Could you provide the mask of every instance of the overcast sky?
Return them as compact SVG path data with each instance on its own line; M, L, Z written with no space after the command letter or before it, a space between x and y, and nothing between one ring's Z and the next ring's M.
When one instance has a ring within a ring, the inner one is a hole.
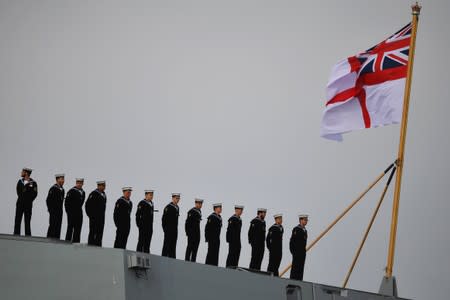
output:
M55 173L66 172L66 189L71 188L75 177L84 177L86 192L95 189L95 180L106 179L108 199L104 246L111 247L114 241L113 206L123 186L134 186L132 201L136 204L143 196L143 189L155 189L155 206L161 210L169 202L171 192L182 192L177 258L183 258L185 248L184 221L195 197L204 198L204 220L211 211L211 203L223 202L225 220L232 215L234 204L246 205L243 216L241 266L248 266L251 251L246 238L249 223L258 207L268 207L268 226L274 213L285 213L284 254L280 270L290 263L288 240L299 213L310 212L309 235L311 241L396 157L399 129L397 125L347 134L341 144L319 138L320 121L325 101L325 88L331 67L339 60L371 47L399 29L411 20L410 1L209 1L16 1L0 0L0 187L3 203L0 213L0 233L12 233L16 198L15 188L22 166L31 167L40 188L33 210L32 235L45 236L48 224L45 199ZM448 299L450 294L450 238L448 233L450 150L448 113L450 109L449 75L450 62L447 58L450 42L448 14L450 2L445 0L424 1L418 35L398 233L398 240L394 269L401 296L418 299ZM382 189L382 184L308 254L304 280L340 286ZM349 284L350 288L377 292L386 264L392 196L390 191ZM161 213L157 213L151 252L160 255L162 246ZM127 248L132 250L136 247L138 232L133 221ZM224 266L227 252L223 227L220 265ZM206 254L206 245L202 239L197 260L203 264ZM86 216L81 241L87 242L88 229ZM262 267L267 268L267 251ZM63 236L67 228L64 214Z

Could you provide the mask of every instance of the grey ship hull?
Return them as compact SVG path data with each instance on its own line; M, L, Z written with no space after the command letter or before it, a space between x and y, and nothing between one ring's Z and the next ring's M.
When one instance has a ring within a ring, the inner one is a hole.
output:
M235 269L228 269L193 263L157 256L116 249L92 247L81 244L73 244L41 238L0 235L0 295L2 299L15 300L23 299L44 300L60 299L93 300L101 299L116 300L131 299L135 300L144 299L169 300L180 299L213 300L238 299L274 299L292 300L296 299L311 300L339 299L356 300L368 299L375 300L399 298L299 281L286 279ZM135 267L136 258L144 259L142 265ZM145 261L151 265L145 266Z

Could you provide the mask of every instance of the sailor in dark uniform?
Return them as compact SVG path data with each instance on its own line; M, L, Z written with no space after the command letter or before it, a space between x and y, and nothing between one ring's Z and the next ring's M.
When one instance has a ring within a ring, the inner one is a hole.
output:
M67 216L67 230L65 240L70 241L74 243L80 243L80 238L83 219L83 214L82 207L84 203L85 199L85 191L83 190L84 178L77 178L76 181L75 186L68 191L66 196L65 203L65 209Z
M176 248L178 232L178 227L179 209L178 204L180 200L180 193L172 193L172 202L165 207L164 212L162 218L162 226L164 233L164 240L163 244L162 255L167 257L176 258Z
M46 202L49 214L49 225L47 233L47 237L50 238L60 239L61 229L63 214L63 204L64 200L65 192L63 187L65 179L65 174L56 174L55 176L56 182L49 190Z
M37 196L38 190L37 184L30 176L33 170L29 168L23 168L21 173L21 177L18 182L16 186L16 190L18 198L16 204L15 222L14 229L14 235L20 235L21 227L22 217L24 217L25 235L31 236L31 225L30 225L32 213L32 204Z
M235 214L228 219L228 225L226 235L226 240L229 244L229 250L226 262L226 267L236 267L238 266L241 248L241 234L242 222L241 217L244 207L240 205L235 205Z
M87 200L85 205L85 209L86 213L89 218L89 228L88 245L99 246L101 247L105 221L105 214L107 198L105 191L106 185L106 181L97 181L97 189L91 192Z
M248 239L250 244L252 248L251 255L251 259L249 267L251 269L257 270L261 270L261 264L263 259L265 248L266 229L266 225L265 218L267 210L264 208L259 208L257 211L257 216L251 221L250 226L248 233Z
M222 203L213 204L214 211L208 218L207 223L205 227L205 240L208 244L208 249L205 263L211 265L218 266L219 258L220 240L220 236L222 224L221 212L222 212Z
M307 240L308 236L306 228L305 228L308 222L308 214L303 214L299 216L299 225L293 228L292 234L290 240L290 251L292 255L292 266L291 270L290 279L303 280L304 267L305 263L306 253L306 248Z
M272 272L274 276L279 276L278 270L281 262L282 256L282 239L284 230L282 224L282 214L274 215L275 224L270 227L267 236L266 241L267 247L269 251L269 262L267 270L268 272Z
M185 230L187 237L188 241L186 250L185 259L187 261L196 262L196 258L199 245L200 241L200 222L202 219L202 215L201 210L203 203L203 199L195 199L195 206L188 211L187 218L185 222Z
M132 188L130 187L122 187L123 196L119 198L116 202L113 217L116 228L116 235L114 244L114 248L126 249L127 242L130 231L130 227L131 223L130 215L132 210L132 203L130 199Z
M145 190L145 199L140 201L137 208L136 215L136 224L139 230L139 234L137 247L136 251L147 253L150 253L150 247L153 231L154 209L153 199L154 191L152 190Z

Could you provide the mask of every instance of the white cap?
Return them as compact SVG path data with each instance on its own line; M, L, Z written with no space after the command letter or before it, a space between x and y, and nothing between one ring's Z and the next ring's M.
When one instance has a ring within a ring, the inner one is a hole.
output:
M172 197L179 197L182 195L179 193L172 193Z
M124 187L123 186L122 191L132 191L132 187Z
M154 193L154 190L144 190L145 194L152 193Z
M257 212L267 212L267 209L265 208L259 208L258 207Z
M298 215L299 219L302 218L307 218L310 216L307 214L300 214Z
M96 184L99 185L105 185L106 183L106 181L104 180L99 180L101 181L96 181Z
M198 203L202 203L205 201L203 199L195 198L195 202Z
M55 174L55 178L65 177L65 174L63 173L58 173L60 174Z
M242 205L235 205L235 209L244 209L244 206Z
M275 214L274 217L275 219L283 216L281 215L283 214Z
M213 208L220 207L222 207L222 203L214 203L213 206Z
M75 181L78 182L84 182L84 178L76 178Z

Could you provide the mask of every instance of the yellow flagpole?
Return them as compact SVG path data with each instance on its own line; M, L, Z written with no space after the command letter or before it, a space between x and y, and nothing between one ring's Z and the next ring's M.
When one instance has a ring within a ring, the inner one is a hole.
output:
M386 270L386 277L388 278L392 277L393 268L395 251L395 247L397 231L398 217L399 206L401 187L402 174L404 163L404 158L405 144L407 129L409 105L414 58L415 50L415 46L419 16L420 14L421 7L416 1L416 4L412 6L412 26L410 43L409 54L409 61L407 71L407 76L405 85L405 89L403 105L403 110L400 133L400 137L398 153L398 161L396 179L392 212L390 236L388 255Z
M365 243L376 218L379 210L384 199L388 189L391 181L396 170L396 168L394 168L391 173L387 182L385 186L375 209L373 212L372 216L364 234L350 267L346 276L344 282L342 286L344 288L346 288L351 275L353 271L357 261L358 260Z

